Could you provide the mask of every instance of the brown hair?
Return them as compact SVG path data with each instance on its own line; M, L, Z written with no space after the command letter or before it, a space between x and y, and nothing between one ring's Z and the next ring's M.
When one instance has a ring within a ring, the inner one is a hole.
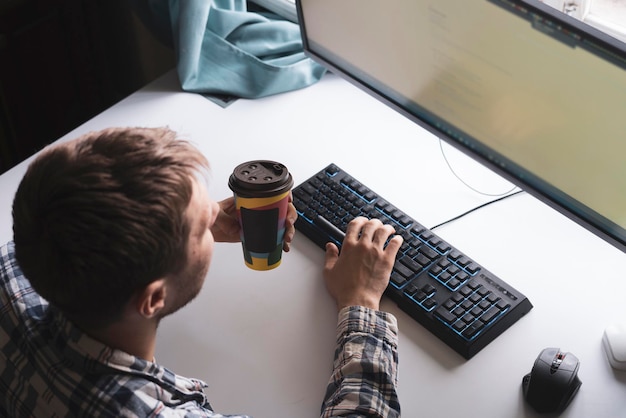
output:
M35 290L44 298L74 319L92 326L104 325L116 319L134 292L166 274L178 271L185 260L189 230L184 213L191 199L193 175L208 169L208 163L203 155L189 143L178 139L176 133L166 128L114 128L87 134L77 139L48 147L32 162L20 184L13 203L13 225L16 256L19 265Z

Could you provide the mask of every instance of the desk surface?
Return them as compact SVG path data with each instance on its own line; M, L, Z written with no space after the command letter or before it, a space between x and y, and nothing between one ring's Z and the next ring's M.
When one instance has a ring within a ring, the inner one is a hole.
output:
M482 209L435 231L444 238L527 295L535 309L467 362L385 299L381 308L397 315L400 332L399 394L404 417L449 417L458 415L488 417L535 417L522 398L521 380L544 347L559 347L578 356L581 361L580 376L583 383L579 393L562 417L614 417L626 414L626 372L613 372L600 345L604 328L613 322L626 322L626 279L621 268L626 256L529 195L522 194ZM229 196L227 177L238 163L263 157L286 163L298 184L332 161L427 226L435 225L493 198L475 192L460 182L445 163L438 139L332 74L308 89L257 100L239 100L224 109L198 94L180 92L175 74L169 73L60 139L67 140L86 132L112 126L168 126L198 145L212 162L210 193L215 200ZM296 234L293 248L276 271L254 272L244 266L239 244L218 244L204 289L192 304L162 322L159 332L156 360L180 374L205 380L210 386L207 392L212 405L221 413L246 413L259 417L317 417L331 367L335 336L336 308L324 288L321 271L323 252L301 234ZM509 190L510 184L446 145L443 149L455 172L474 187L492 195ZM11 202L28 160L0 177L0 242L11 239Z

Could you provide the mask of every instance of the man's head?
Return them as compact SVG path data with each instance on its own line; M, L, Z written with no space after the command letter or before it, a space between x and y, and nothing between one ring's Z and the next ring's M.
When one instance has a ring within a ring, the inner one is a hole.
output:
M91 326L103 326L118 319L126 305L133 296L157 279L178 278L181 291L175 306L167 306L165 314L183 305L197 293L201 284L194 283L185 294L185 287L199 275L205 276L213 241L211 237L200 237L214 219L215 211L196 176L208 169L208 163L202 154L190 144L177 138L175 133L165 128L119 128L90 133L70 142L59 143L42 151L29 167L17 191L13 205L14 237L17 260L25 275L38 293L77 322Z

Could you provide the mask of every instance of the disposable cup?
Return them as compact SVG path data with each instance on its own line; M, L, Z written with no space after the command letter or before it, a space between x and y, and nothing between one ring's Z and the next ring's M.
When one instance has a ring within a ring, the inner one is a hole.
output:
M228 184L234 195L237 215L241 228L241 239L245 264L253 270L269 270L277 267L281 264L285 229L285 222L289 205L290 192L293 185L293 179L286 166L278 162L266 160L256 160L243 163L236 167L230 177Z

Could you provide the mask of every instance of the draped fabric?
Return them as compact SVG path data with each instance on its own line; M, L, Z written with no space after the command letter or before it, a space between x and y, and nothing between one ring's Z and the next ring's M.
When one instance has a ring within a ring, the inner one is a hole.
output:
M208 94L218 94L249 98L257 98L306 87L318 81L325 74L325 69L304 55L299 26L274 14L248 11L246 0L151 0L147 3L143 0L143 6L135 5L145 23L157 33L158 37L171 42L177 54L177 71L183 90Z

